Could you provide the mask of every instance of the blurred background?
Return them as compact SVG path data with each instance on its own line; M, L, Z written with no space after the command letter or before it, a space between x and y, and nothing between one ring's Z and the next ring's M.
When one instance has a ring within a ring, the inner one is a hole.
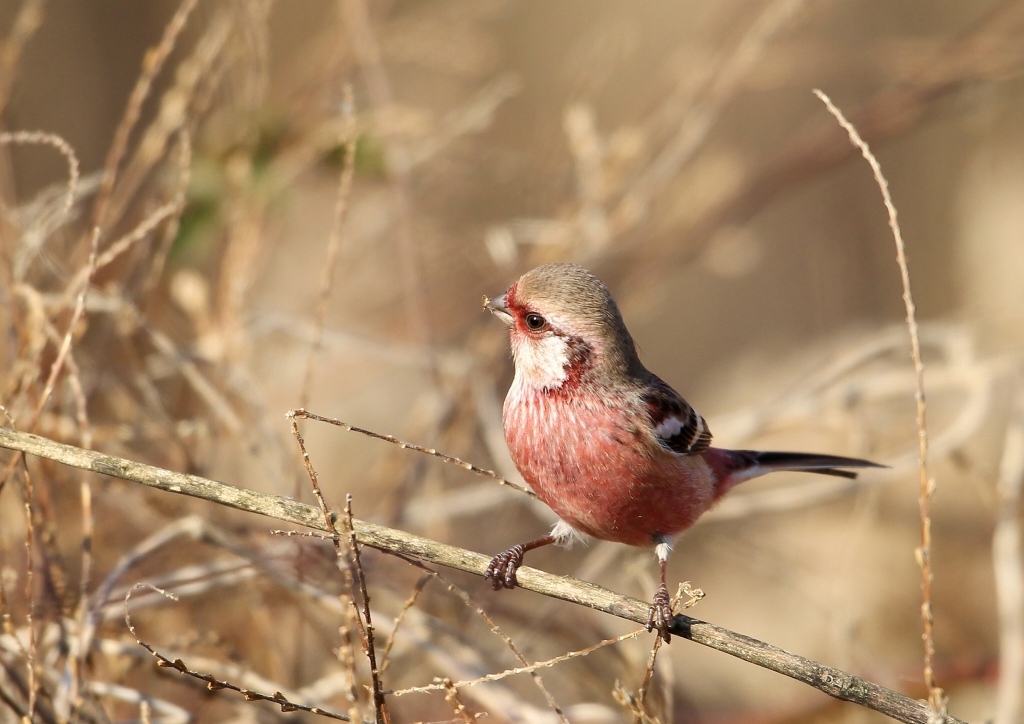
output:
M648 365L702 411L720 446L807 450L868 457L892 466L854 483L781 474L746 484L677 544L670 575L707 593L691 614L923 699L920 578L914 551L920 540L914 380L892 235L871 171L811 89L826 91L872 145L889 180L907 246L924 351L933 478L935 669L952 714L973 721L1021 721L1024 626L1018 507L1024 468L1020 351L1024 348L1024 2L663 1L242 1L8 0L0 5L0 298L2 398L8 425L135 460L314 502L284 412L297 406L444 452L517 480L502 439L499 409L512 373L504 329L479 307L536 264L570 260L588 266L611 286ZM313 721L158 668L125 629L122 604L127 587L144 580L179 594L176 602L140 589L131 604L138 635L169 657L245 687L372 719L366 662L330 542L269 536L272 521L31 459L0 482L0 721L15 721L32 707L36 721ZM472 598L473 606L405 562L368 549L363 556L380 651L389 640L386 690L475 678L521 665L473 607L483 608L529 661L548 659L632 630L630 623L520 591L495 593L475 576L439 571ZM643 635L541 671L544 687L571 722L875 722L884 718L743 662L681 640L661 650L649 692L640 693L653 636ZM302 424L326 498L339 510L350 492L355 516L489 554L544 533L552 515L520 494L441 461L329 426ZM559 721L529 674L451 690L387 697L393 721ZM656 585L651 553L594 542L531 553L526 562L648 600ZM69 324L74 342L44 406L39 404ZM99 254L81 317L74 314L95 238Z

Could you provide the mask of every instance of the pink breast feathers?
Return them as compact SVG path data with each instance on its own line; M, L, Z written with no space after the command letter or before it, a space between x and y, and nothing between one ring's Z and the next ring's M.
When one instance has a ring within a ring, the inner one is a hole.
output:
M510 397L506 405L504 419L506 439L515 464L540 498L569 525L596 538L645 547L654 545L660 536L671 536L689 527L710 504L713 496L712 473L700 456L679 456L663 450L642 434L643 421L632 419L605 399L597 400L578 395L569 400L559 395L534 392Z

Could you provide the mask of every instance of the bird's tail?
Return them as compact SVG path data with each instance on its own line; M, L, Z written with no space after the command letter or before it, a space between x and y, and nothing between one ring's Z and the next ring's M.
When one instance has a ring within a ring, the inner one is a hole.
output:
M853 479L857 478L858 473L848 468L883 468L887 466L863 459L821 454L788 452L769 452L746 450L728 450L710 447L703 455L716 473L716 483L715 498L719 498L738 483L769 473L779 471L790 471L811 472Z

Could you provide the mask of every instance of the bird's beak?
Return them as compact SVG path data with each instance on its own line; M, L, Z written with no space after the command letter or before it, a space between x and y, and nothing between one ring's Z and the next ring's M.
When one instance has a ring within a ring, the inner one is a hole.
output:
M513 318L506 305L506 294L503 294L493 299L489 299L485 296L483 302L483 308L490 312L500 319L506 326L511 327L514 322Z

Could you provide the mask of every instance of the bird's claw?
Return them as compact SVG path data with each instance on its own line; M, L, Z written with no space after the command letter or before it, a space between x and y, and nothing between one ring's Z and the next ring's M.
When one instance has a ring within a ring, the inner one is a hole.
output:
M670 597L666 586L663 582L654 596L649 612L646 628L648 632L655 630L665 643L669 643L671 639L670 628L673 622L673 615Z
M525 551L524 545L516 545L497 555L492 559L485 572L485 579L489 579L493 590L512 589L518 585L516 574L517 570L522 564Z

